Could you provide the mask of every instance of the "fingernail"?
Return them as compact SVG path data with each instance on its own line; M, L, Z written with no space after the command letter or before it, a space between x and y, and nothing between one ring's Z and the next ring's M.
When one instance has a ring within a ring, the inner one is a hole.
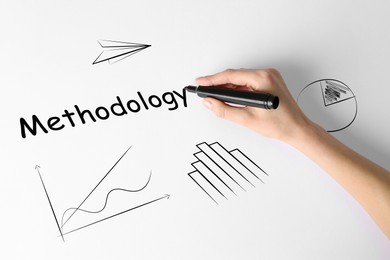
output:
M212 103L211 102L207 100L203 100L203 104L206 108L211 109L212 105Z

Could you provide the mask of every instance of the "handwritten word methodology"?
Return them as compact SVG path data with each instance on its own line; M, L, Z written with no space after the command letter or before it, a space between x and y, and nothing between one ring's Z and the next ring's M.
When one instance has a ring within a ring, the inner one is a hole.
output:
M138 98L136 99L131 99L124 103L118 95L116 98L116 102L108 107L100 106L93 110L83 109L76 105L74 105L74 112L65 109L63 114L60 116L53 116L46 120L40 120L37 115L32 115L31 121L27 122L23 117L20 120L21 136L26 139L26 129L34 136L37 134L39 129L44 133L48 133L49 130L56 131L63 129L68 125L75 127L77 123L85 124L88 122L95 122L98 120L106 120L110 118L110 116L123 116L129 113L137 113L144 109L147 110L151 108L167 107L168 110L172 111L177 109L180 105L180 101L182 101L184 107L187 107L186 92L183 88L182 94L175 91L163 93L161 97L154 95L150 95L147 99L139 92L137 92Z

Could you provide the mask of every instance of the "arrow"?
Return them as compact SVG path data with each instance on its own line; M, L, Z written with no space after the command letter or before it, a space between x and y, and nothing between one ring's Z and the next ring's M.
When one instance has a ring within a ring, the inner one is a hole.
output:
M103 50L95 60L92 64L97 64L106 61L110 63L115 63L130 56L147 48L151 46L151 45L135 43L106 40L98 40L98 42L103 49Z
M41 175L39 170L41 166L37 165L35 167L35 171L36 169L38 173L42 184L44 189L50 206L54 217L58 228L62 238L63 242L65 242L63 234L61 229L53 207L49 196L44 183Z
M169 194L165 194L165 195L161 197L150 201L137 206L126 210L112 215L96 221L83 226L67 232L60 235L66 235L74 232L85 228L101 222L109 219L120 215L136 209L158 201L163 199L165 198L169 199L170 197L170 195Z

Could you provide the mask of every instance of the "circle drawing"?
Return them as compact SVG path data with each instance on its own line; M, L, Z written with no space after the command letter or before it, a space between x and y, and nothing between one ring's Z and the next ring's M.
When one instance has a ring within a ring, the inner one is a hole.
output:
M357 115L357 101L355 95L349 87L341 81L333 79L323 79L312 82L302 90L298 95L297 102L300 107L310 119L321 126L329 132L336 132L345 129L353 123Z

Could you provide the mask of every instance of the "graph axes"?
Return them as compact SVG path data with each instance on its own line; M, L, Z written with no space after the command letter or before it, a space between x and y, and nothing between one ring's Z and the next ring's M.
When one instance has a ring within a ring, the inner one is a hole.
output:
M139 205L106 217L82 226L72 230L64 232L63 228L66 223L72 218L77 211L81 211L91 213L98 213L102 211L105 207L107 203L108 197L111 192L119 190L129 192L137 192L141 191L149 184L152 172L150 172L149 178L144 186L138 189L131 189L116 188L111 190L106 196L105 204L102 209L95 212L86 210L80 208L84 203L92 194L104 180L112 171L116 166L128 152L132 146L130 146L120 157L114 164L89 193L82 201L77 208L70 208L66 210L73 210L72 214L68 217L64 223L60 225L56 214L44 182L40 170L40 166L36 164L35 169L38 173L43 187L48 201L54 218L60 235L58 237L62 238L63 242L65 242L64 236L66 235L96 224L123 214L128 212L156 202L165 198L167 199L171 198L169 194L165 194L165 195L150 201L144 203Z
M55 219L56 224L60 233L61 239L62 237L63 242L65 242L64 237L64 233L63 235L62 230L60 226L57 218L52 204L49 196L45 185L39 169L40 169L40 166L38 165L36 165L35 168L36 169L38 173L43 187L47 198L53 215Z
M139 205L126 210L120 212L109 216L93 222L75 229L74 229L63 234L62 235L64 236L69 234L80 230L86 228L104 221L131 211L153 203L163 199L165 198L169 199L170 195L169 194L165 194L165 195L161 197L150 201Z

